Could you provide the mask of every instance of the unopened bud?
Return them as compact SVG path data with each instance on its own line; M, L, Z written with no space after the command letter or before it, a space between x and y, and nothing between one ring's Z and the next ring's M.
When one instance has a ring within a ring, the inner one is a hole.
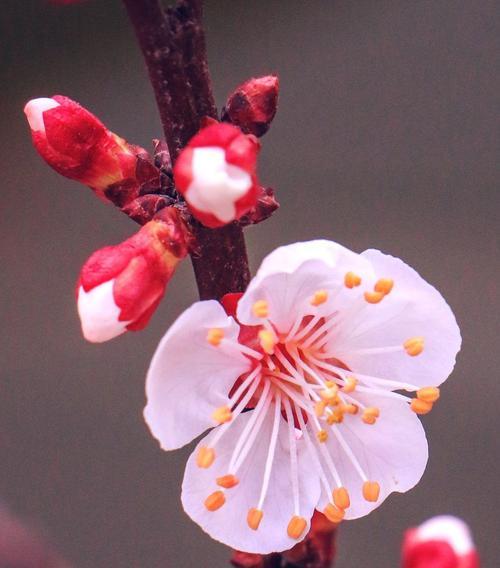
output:
M279 81L277 76L273 75L269 75L257 78L253 78L238 86L229 97L223 110L222 115L222 120L226 122L230 122L240 127L242 131L260 137L266 133L276 113L278 100L279 88Z
M95 252L83 266L77 286L77 299L83 334L88 341L99 343L114 338L127 330L136 331L144 328L153 314L164 294L166 287L178 264L187 254L187 238L184 226L175 209L169 208L168 212L162 212L162 218L148 222L135 235L118 245L106 247Z
M479 558L468 527L462 520L452 516L438 516L430 519L419 526L406 531L404 538L402 553L402 568L479 568Z
M238 128L228 124L217 123L200 130L190 141L180 154L174 167L174 177L176 188L185 198L193 215L206 226L212 228L220 227L240 218L256 205L258 194L258 187L256 177L256 166L259 144L255 137L243 134Z
M137 158L138 154L145 153L143 149L129 144L123 139L107 129L100 120L73 100L63 96L57 95L50 98L41 98L30 100L24 108L31 130L33 142L38 152L47 163L60 174L89 186L105 199L105 189L114 184L123 184L129 188L138 186L135 182Z

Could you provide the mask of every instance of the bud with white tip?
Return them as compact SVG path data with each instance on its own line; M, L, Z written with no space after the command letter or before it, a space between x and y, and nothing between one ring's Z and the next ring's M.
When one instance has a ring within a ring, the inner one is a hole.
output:
M176 188L185 198L193 215L206 226L212 228L220 227L240 218L256 205L258 194L258 187L256 177L256 166L259 144L255 136L243 134L240 129L228 124L216 123L202 129L190 141L180 154L174 168L174 176Z
M416 528L409 529L406 533L404 538L402 556L402 568L480 568L479 558L473 542L469 528L465 522L454 516L444 515L431 518Z
M175 209L169 208L161 212L161 218L147 223L132 237L118 245L106 247L95 252L83 266L77 286L77 300L83 335L88 341L96 343L105 342L129 330L134 331L141 330L146 326L164 294L166 287L178 264L187 254L187 236L184 226Z

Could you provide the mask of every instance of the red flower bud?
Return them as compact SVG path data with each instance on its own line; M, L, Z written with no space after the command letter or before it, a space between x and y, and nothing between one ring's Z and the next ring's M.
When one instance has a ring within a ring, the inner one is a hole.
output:
M84 338L92 342L103 342L113 338L128 330L135 331L142 329L146 326L164 294L167 285L179 261L187 255L187 235L176 209L171 208L162 212L161 219L149 221L135 235L118 245L106 247L95 252L83 266L77 286L78 311L80 316Z
M479 568L479 558L475 548L467 525L459 519L449 516L438 516L427 521L418 527L406 531L403 544L402 557L402 568Z
M238 86L229 97L223 110L222 115L222 120L226 122L230 122L240 127L242 131L260 137L266 133L276 113L278 100L279 88L279 81L277 76L273 75L269 75L263 77L253 78Z
M243 134L239 129L228 124L217 123L200 130L190 141L186 148L181 152L174 167L174 178L177 190L184 196L194 216L206 226L212 228L220 227L238 219L255 206L258 194L256 171L257 156L260 146L255 137Z
M52 168L62 175L90 186L103 198L105 188L113 184L136 185L135 178L137 155L146 152L142 149L131 145L110 131L92 114L77 103L66 97L57 95L51 98L40 98L29 101L24 108L31 130L34 145L41 156Z

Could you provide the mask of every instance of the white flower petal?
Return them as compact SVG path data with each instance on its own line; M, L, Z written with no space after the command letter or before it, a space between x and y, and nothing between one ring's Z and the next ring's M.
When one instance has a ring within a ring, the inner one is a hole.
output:
M268 493L263 506L264 516L257 531L250 529L246 521L248 510L257 506L260 493L273 422L272 409L263 423L257 442L237 474L239 484L225 492L226 502L218 511L210 512L205 508L204 502L208 495L219 489L215 482L216 477L228 474L228 465L237 440L251 416L251 411L239 416L229 430L215 446L216 458L210 469L200 469L196 464L197 448L190 457L187 465L182 488L182 500L185 511L213 538L231 547L242 551L266 554L291 548L298 542L287 535L287 525L294 514L288 438L288 424L280 417L280 426ZM304 440L300 438L297 442L300 497L300 515L310 520L320 493L319 481L308 456ZM198 447L209 446L217 430L213 430L201 441Z
M252 307L255 302L262 300L267 301L269 306L269 319L283 333L287 332L297 318L305 315L332 311L332 306L337 309L350 302L354 292L344 287L344 278L346 273L352 271L365 280L373 278L371 266L364 258L333 242L324 240L317 240L280 247L267 256L240 301L238 307L238 320L249 325L255 325L261 322L252 312ZM317 309L313 309L310 303L312 297L318 290L326 290L329 294L329 300Z
M353 416L345 415L343 423L336 426L370 481L377 481L380 485L380 496L377 502L369 502L364 499L362 493L363 481L346 453L342 448L332 431L326 444L341 478L342 483L349 491L351 505L346 511L346 519L354 519L365 515L380 505L391 492L406 492L417 484L424 472L428 457L428 448L425 433L420 421L405 402L384 397L357 393L356 399L367 406L377 406L380 410L380 416L374 425L365 424L358 415ZM327 499L324 493L320 504L320 511L326 506Z
M330 347L351 370L360 373L408 383L418 386L436 386L442 383L449 375L454 367L456 355L460 348L461 341L460 332L453 313L440 293L423 279L410 267L401 260L374 250L369 250L362 253L363 257L371 262L378 278L386 277L394 279L394 289L378 304L368 304L345 324L339 335L331 338ZM424 337L424 350L420 355L411 357L403 350L381 353L358 353L359 350L392 346L402 346L405 341L414 337Z
M28 120L31 130L36 131L45 132L45 127L43 119L43 113L48 110L60 106L58 102L51 98L38 98L29 101L24 107L24 111Z
M126 327L132 322L128 321L119 321L120 309L116 304L114 299L113 290L115 279L112 279L86 292L81 285L78 294L77 308L80 317L83 335L88 341L96 343L104 342L118 336L126 331Z
M415 534L418 541L445 541L451 546L457 555L465 555L474 550L474 545L469 528L464 521L456 517L448 515L444 515L434 517L424 522L417 528Z
M184 312L174 323L159 344L152 361L146 379L147 404L144 413L145 419L154 437L158 439L162 448L168 450L179 448L187 443L215 424L211 416L215 409L228 403L228 394L238 377L250 368L251 364L249 359L241 354L234 345L238 340L239 325L228 315L217 301L204 301L196 303ZM218 328L224 331L224 340L218 347L208 343L207 334L210 328Z

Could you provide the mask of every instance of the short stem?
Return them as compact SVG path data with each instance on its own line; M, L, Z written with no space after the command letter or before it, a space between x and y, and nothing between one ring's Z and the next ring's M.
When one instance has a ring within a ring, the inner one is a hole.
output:
M202 0L179 0L168 10L164 11L159 0L123 0L143 54L154 92L171 158L174 162L181 150L198 130L204 117L217 118L207 61L204 33L202 23ZM220 299L225 293L244 291L249 281L249 270L242 228L237 225L231 225L215 230L208 229L193 223L192 231L195 238L195 251L192 258L200 299Z

